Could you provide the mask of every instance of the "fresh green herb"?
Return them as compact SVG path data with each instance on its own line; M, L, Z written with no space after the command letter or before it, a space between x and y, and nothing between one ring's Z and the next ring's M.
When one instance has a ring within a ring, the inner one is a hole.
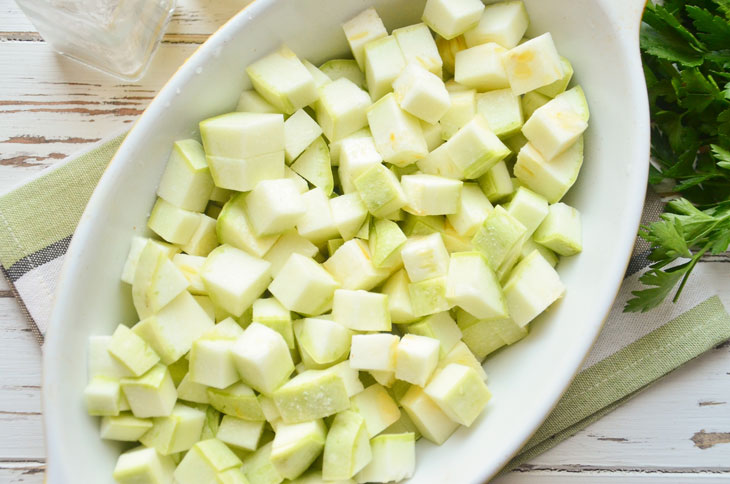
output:
M642 228L639 235L652 244L650 256L653 265L639 280L650 288L633 292L634 297L625 306L626 311L647 311L659 305L679 283L672 299L676 302L698 260L706 253L718 254L727 251L730 244L730 0L665 0L662 6L649 2L644 15L641 34L641 43L652 117L652 155L654 162L650 168L650 184L673 183L673 191L682 197L669 202L660 221Z

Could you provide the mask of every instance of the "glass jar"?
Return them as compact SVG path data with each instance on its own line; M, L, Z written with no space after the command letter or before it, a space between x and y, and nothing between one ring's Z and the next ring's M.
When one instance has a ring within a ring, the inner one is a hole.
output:
M175 0L15 0L47 43L59 52L78 61L128 81L136 80L142 77L152 56L159 44L175 6Z

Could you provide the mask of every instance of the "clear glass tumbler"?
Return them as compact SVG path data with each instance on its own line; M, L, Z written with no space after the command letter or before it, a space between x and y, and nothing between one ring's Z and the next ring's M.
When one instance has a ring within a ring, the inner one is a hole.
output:
M142 77L149 62L161 39L175 6L175 0L16 0L43 38L57 51L76 60L125 80L136 80Z

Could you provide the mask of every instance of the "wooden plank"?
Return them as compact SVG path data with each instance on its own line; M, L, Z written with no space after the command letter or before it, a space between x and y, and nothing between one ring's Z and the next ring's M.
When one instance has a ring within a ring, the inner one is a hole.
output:
M2 433L0 440L0 460L17 459L31 459L42 460L44 456L40 393L41 373L41 352L35 339L26 324L15 300L11 298L0 298L0 348L13 349L9 351L0 351L0 426ZM0 482L6 482L0 476Z
M535 458L530 464L548 468L574 464L631 468L649 467L670 469L676 467L730 468L730 344L716 349L686 364L610 414L549 451Z
M629 471L583 470L575 469L515 471L499 479L493 480L491 484L639 484L653 483L662 484L685 484L689 482L696 482L704 484L716 484L727 483L730 478L730 473L694 472L689 469L685 472L667 472L655 471L649 472Z
M12 297L12 294L10 292L10 288L6 280L3 276L0 276L0 298L3 297ZM1 187L0 191L2 191Z
M0 192L17 185L44 168L88 148L101 139L105 139L129 127L182 62L195 50L196 46L186 44L162 45L144 79L136 83L124 83L99 72L81 67L76 63L52 52L46 44L16 42L3 44L0 54L0 162ZM16 69L17 59L26 59L23 70Z
M26 462L0 462L0 482L8 484L44 484L45 463L41 461L28 461Z
M167 34L209 34L213 32L228 19L250 2L250 0L178 0L176 9L167 30ZM6 32L15 33L36 31L32 24L12 0L0 0L0 38Z

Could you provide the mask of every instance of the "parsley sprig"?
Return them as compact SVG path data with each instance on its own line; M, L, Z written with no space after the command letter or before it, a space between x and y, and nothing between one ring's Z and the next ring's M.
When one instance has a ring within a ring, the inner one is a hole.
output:
M639 235L651 244L651 267L639 280L649 288L633 292L634 298L628 301L625 310L645 312L659 305L675 288L673 300L677 301L692 271L701 257L707 253L718 254L727 251L730 244L730 0L665 0L662 5L649 3L644 14L641 33L641 44L652 119L652 163L649 180L654 185L670 183L678 198L668 203L661 220L641 228Z

